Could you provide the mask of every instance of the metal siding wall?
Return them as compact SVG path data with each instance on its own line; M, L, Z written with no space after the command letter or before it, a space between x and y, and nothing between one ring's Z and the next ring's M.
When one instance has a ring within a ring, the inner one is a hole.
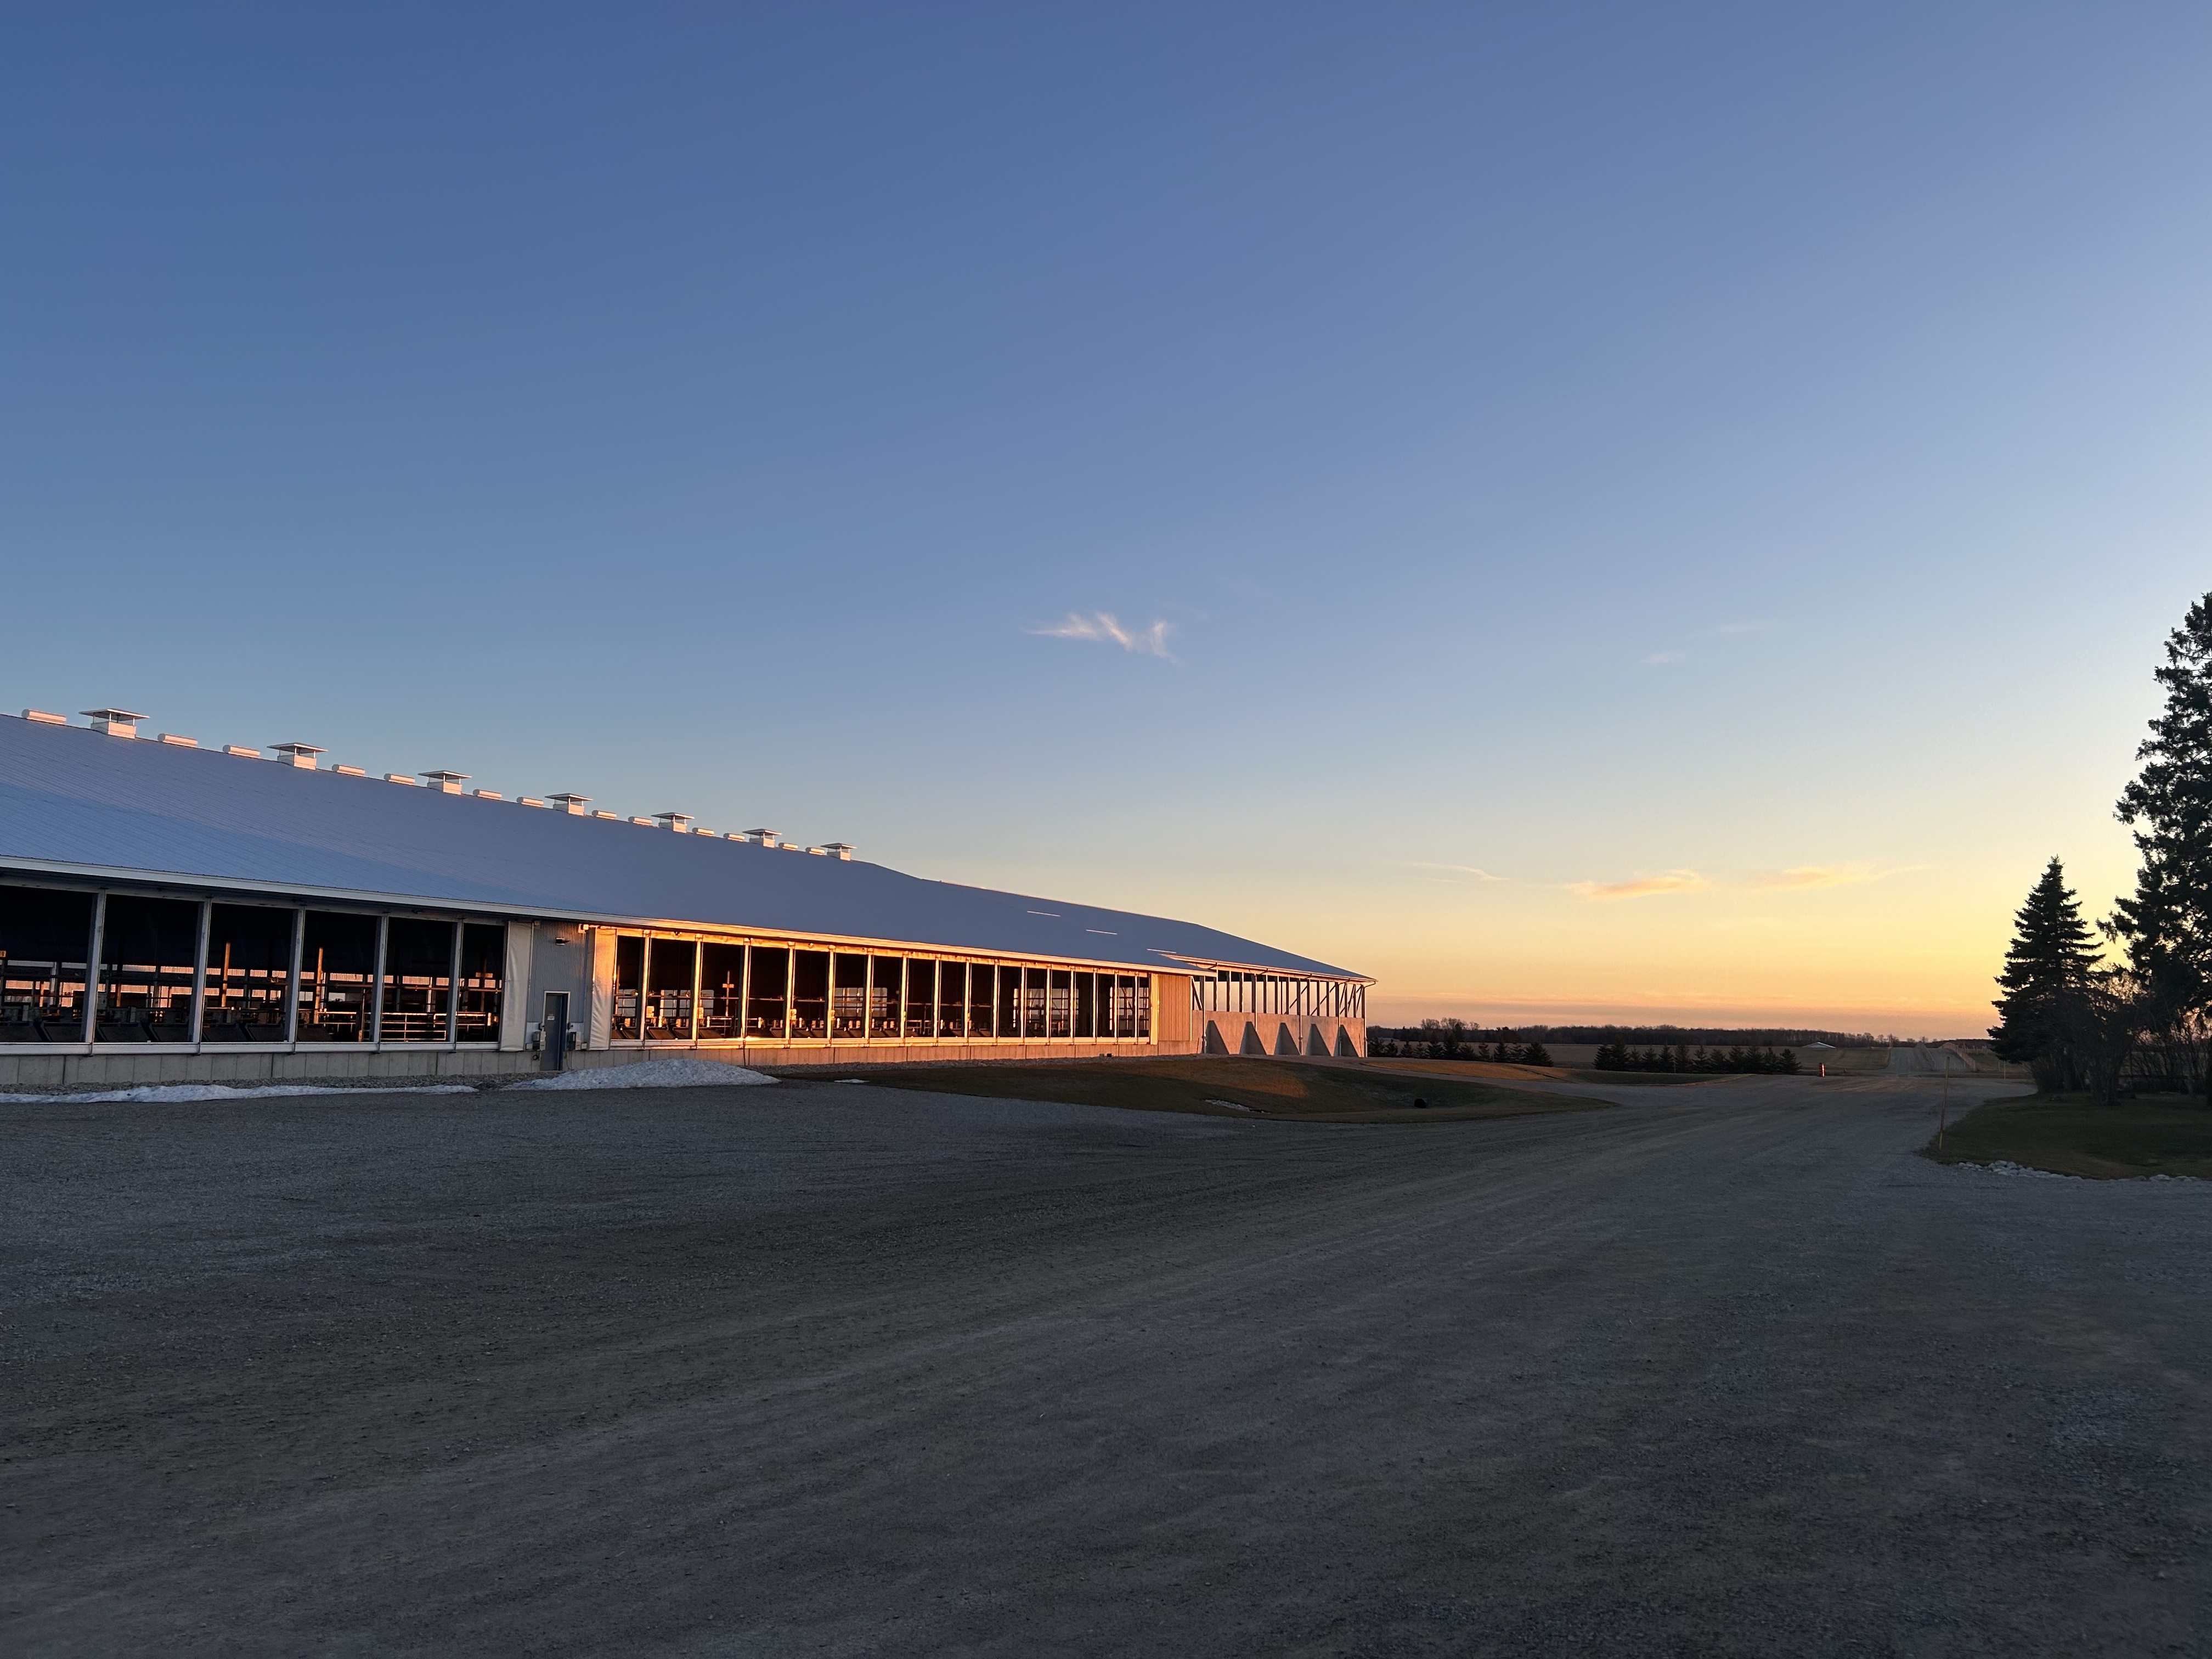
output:
M1188 976L1170 975L1155 975L1154 1018L1156 1039L1163 1043L1188 1043L1193 1040L1193 998L1192 980Z

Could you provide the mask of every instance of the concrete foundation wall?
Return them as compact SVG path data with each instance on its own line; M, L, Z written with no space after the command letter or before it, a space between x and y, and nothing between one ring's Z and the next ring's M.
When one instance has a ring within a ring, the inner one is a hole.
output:
M201 1082L246 1085L333 1079L456 1080L537 1071L538 1055L483 1045L459 1048L415 1045L252 1051L236 1046L197 1053L141 1049L14 1054L0 1051L0 1091ZM751 1066L807 1066L1091 1058L1104 1054L1135 1058L1194 1051L1194 1046L1122 1041L1002 1041L775 1044L729 1042L667 1043L575 1051L568 1055L568 1069L599 1069L680 1054Z
M1355 1018L1285 1014L1213 1012L1194 1012L1197 1051L1214 1054L1291 1058L1304 1057L1365 1058L1365 1021Z

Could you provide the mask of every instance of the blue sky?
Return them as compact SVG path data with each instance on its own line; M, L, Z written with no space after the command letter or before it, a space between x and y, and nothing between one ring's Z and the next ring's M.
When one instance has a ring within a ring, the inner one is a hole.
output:
M0 237L1 701L50 708L120 702L206 742L313 741L374 770L453 767L508 793L576 789L613 806L833 840L910 871L1189 915L1376 972L1384 1012L1831 1020L1896 1030L1971 1030L2017 900L2056 851L2100 906L2128 878L2126 839L2112 822L2163 633L2211 582L2210 14L2183 6L1759 8L518 6L18 8L0 20L6 235Z

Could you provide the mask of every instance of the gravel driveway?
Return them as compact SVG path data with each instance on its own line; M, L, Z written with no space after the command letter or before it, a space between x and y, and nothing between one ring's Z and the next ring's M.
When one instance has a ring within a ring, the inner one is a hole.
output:
M6 1566L0 1650L26 1655L2212 1654L2212 1183L2031 1179L1925 1163L1938 1079L1885 1077L1618 1090L1614 1112L1398 1127L1296 1126L800 1085L587 1095L330 1097L184 1107L46 1104L4 1108ZM1954 1110L1990 1089L1953 1083Z

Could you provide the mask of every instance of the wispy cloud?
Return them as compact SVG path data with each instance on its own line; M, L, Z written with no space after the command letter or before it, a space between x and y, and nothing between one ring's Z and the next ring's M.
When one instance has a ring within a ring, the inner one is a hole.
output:
M1726 623L1710 627L1693 637L1708 639L1744 635L1765 631L1776 625L1770 618ZM1687 660L1691 653L1686 650L1661 650L1638 659L1641 664L1647 665L1669 665Z
M1434 871L1465 876L1483 883L1506 883L1512 878L1494 874L1479 867L1455 864L1419 861L1407 861L1406 867L1421 870Z
M1780 890L1830 888L1867 884L1925 867L1920 865L1877 872L1858 865L1796 866L1777 872L1760 872L1749 884L1759 890Z
M1567 890L1587 902L1608 902L1638 897L1705 890L1714 884L1694 871L1679 870L1659 875L1618 883L1579 882L1568 884Z
M1102 611L1087 614L1071 611L1063 622L1032 627L1028 631L1036 635L1115 643L1127 652L1173 659L1165 642L1171 624L1158 619L1136 631L1122 625L1113 614Z

